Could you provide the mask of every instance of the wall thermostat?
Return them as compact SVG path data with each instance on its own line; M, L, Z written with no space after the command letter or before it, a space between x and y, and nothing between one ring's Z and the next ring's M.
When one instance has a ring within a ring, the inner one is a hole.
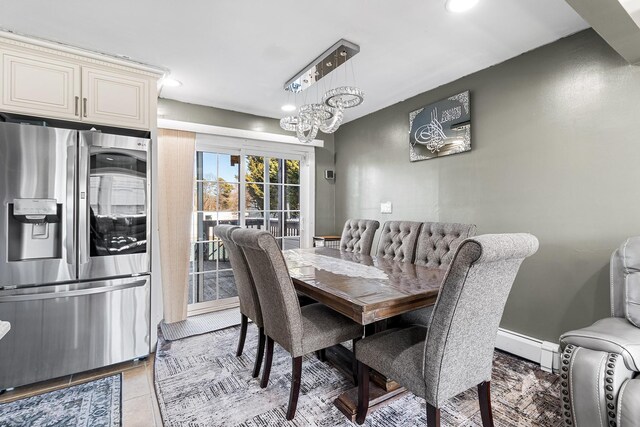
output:
M325 170L325 179L330 180L334 180L335 178L335 174L333 170Z
M392 203L391 201L387 201L385 202L381 202L380 208L380 212L384 214L390 214L393 212L392 207Z

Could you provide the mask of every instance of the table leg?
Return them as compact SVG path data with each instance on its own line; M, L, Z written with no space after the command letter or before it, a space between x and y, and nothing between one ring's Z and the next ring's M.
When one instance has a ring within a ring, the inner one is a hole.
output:
M369 408L368 412L369 414L377 409L385 406L403 396L406 391L402 386L395 390L388 392L379 387L374 383L370 381L369 390L370 393ZM357 414L358 394L358 388L354 387L341 394L334 402L334 404L350 421L355 422Z
M325 349L325 359L344 374L349 377L352 377L353 373L353 368L352 368L354 359L353 354L349 349L341 345L336 345Z
M386 391L393 391L399 388L401 386L397 382L374 370L372 370L370 374L370 381L374 383L381 388Z
M370 383L369 387L370 391L369 409L368 413L386 405L403 396L406 390L394 381L377 372L372 370L370 374ZM336 367L348 375L353 375L353 353L344 347L339 345L327 349L327 359ZM355 422L357 413L358 393L358 387L353 387L340 395L333 403L350 421ZM368 336L386 329L386 320L365 327L365 335Z

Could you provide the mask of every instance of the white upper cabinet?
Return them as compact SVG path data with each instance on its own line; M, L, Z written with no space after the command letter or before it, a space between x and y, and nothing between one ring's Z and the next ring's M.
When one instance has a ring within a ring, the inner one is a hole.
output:
M126 127L149 128L149 79L103 69L82 67L82 110L83 120L92 123Z
M2 66L2 109L9 111L31 115L67 119L78 120L80 116L80 66L72 62L41 56L30 55L8 50L0 50Z
M0 32L0 112L15 113L38 117L87 122L93 124L149 130L156 126L157 80L165 71L153 67L103 55L4 32Z

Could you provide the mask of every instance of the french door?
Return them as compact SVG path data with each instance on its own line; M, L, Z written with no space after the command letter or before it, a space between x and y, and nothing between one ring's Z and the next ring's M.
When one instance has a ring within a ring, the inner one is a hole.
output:
M305 247L310 239L307 230L311 228L304 222L308 217L311 182L308 161L304 154L280 152L267 152L249 148L231 149L217 145L197 144L195 166L194 205L192 227L192 249L190 267L189 296L190 310L204 307L223 308L237 304L237 292L227 250L212 232L217 224L227 224L250 228L266 230L273 234L282 249Z

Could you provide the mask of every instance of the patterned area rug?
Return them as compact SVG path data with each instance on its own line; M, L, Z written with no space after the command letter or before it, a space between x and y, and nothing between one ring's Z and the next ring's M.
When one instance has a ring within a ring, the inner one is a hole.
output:
M121 426L121 374L112 376L58 390L0 405L0 427L43 427L47 426L82 427L112 427Z
M165 426L175 427L216 426L316 426L320 427L353 426L333 405L333 400L342 392L352 387L351 380L330 365L319 361L315 356L304 357L301 390L296 416L293 421L287 422L285 418L289 392L291 362L288 354L276 345L269 387L260 389L258 379L250 378L257 344L257 329L250 326L243 356L236 358L235 353L239 328L235 327L177 341L167 342L160 335L155 362L156 389ZM560 392L558 377L542 371L534 364L500 352L495 353L492 386L493 409L496 426L561 426L562 422L558 397ZM426 410L424 400L408 394L391 404L368 415L366 426L426 426ZM442 410L443 426L481 426L476 389L465 392L451 400Z

